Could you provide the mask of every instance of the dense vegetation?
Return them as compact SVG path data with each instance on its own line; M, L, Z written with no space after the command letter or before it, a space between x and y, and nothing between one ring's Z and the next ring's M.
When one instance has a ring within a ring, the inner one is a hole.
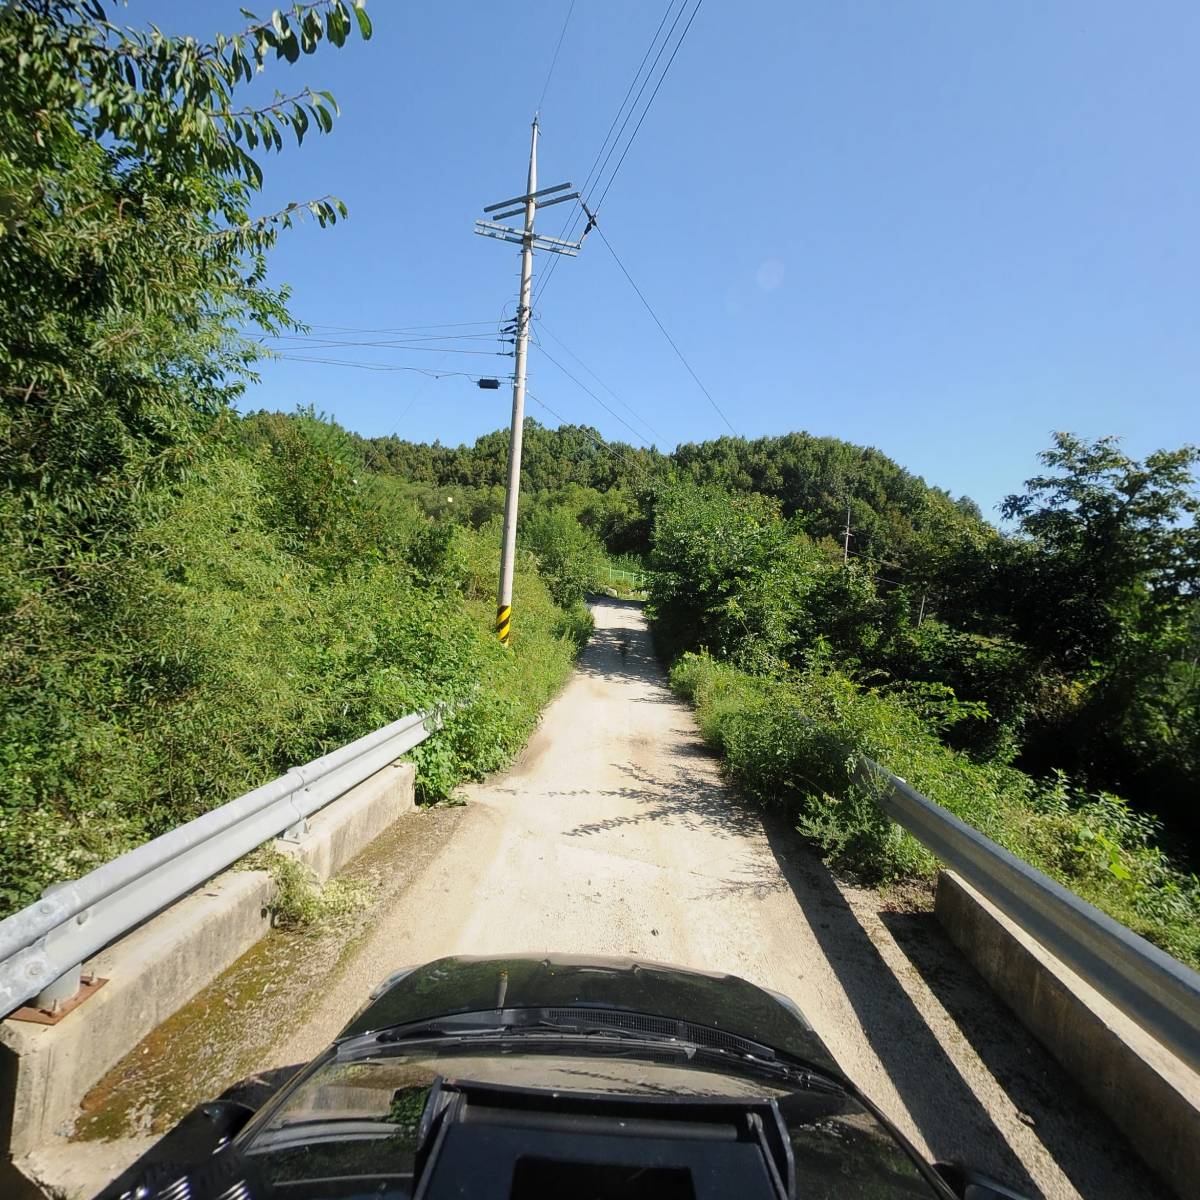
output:
M664 453L604 441L592 428L527 426L513 653L488 635L507 439L500 431L461 448L357 437L310 413L235 415L259 350L239 330L292 328L284 294L264 285L266 257L278 233L305 213L326 224L344 213L329 196L259 217L251 209L262 173L253 153L333 126L333 98L309 90L256 107L234 97L263 68L371 32L360 4L319 0L207 45L109 26L99 0L14 0L0 9L0 514L8 534L0 550L0 904L10 907L294 763L432 700L462 700L449 731L419 751L421 789L431 798L510 755L564 676L589 623L580 602L616 562L649 572L653 628L678 686L698 703L703 727L749 792L784 807L840 863L878 880L929 871L928 855L880 818L851 764L864 751L1190 962L1200 961L1200 886L1159 848L1193 863L1200 840L1200 539L1191 447L1130 460L1110 438L1090 443L1059 434L1038 475L1003 505L1011 533L986 523L973 503L929 486L877 451L800 433L748 441L729 437Z
M266 256L277 232L305 212L326 223L342 214L332 198L256 218L249 208L261 175L251 151L332 126L334 102L321 92L249 108L234 95L261 68L371 30L361 7L334 0L306 5L208 45L111 27L93 0L16 1L0 8L0 209L4 222L0 275L0 607L0 907L19 907L50 881L72 876L302 761L434 700L462 700L447 730L419 753L420 785L427 798L443 795L460 777L494 768L521 744L542 705L564 679L590 620L578 604L579 581L560 563L557 605L528 553L520 561L516 586L522 617L511 654L489 636L498 535L437 522L365 463L360 443L310 414L237 418L231 407L250 379L254 348L236 331L287 325L286 296L263 285Z
M1091 444L1060 434L1042 459L1047 470L1004 504L1012 533L985 523L973 503L931 488L877 451L799 433L749 442L727 438L662 454L603 442L595 431L577 427L548 430L529 424L528 529L543 528L541 510L555 513L554 544L567 548L582 530L612 553L633 553L648 567L654 633L677 686L697 703L703 727L747 792L785 808L839 865L876 881L925 874L934 866L927 853L879 815L870 790L852 769L859 752L870 754L992 836L1188 961L1200 962L1200 884L1177 863L1194 861L1200 757L1200 615L1193 449L1162 452L1134 462L1110 438ZM421 446L383 438L365 444L370 461L403 477L405 490L430 511L454 510L467 526L499 511L503 462L497 434L466 447ZM590 554L571 551L570 561L586 565Z
M1010 761L1041 777L1065 771L1084 789L1116 791L1164 819L1184 854L1200 833L1196 791L1200 778L1200 540L1195 523L1194 449L1164 451L1135 462L1110 438L1090 445L1063 434L1043 456L1047 470L1004 504L1013 529L1005 534L982 519L975 503L929 486L877 451L799 433L751 441L727 438L662 454L607 442L585 427L542 428L531 422L527 433L529 494L569 512L613 554L653 555L657 571L656 633L667 657L698 646L742 665L769 672L823 641L842 665L873 686L949 689L972 716L942 731L949 745ZM421 446L388 438L365 442L368 461L402 476L411 495L430 512L454 511L467 524L490 518L502 506L502 435L490 434L468 447Z
M665 653L675 658L671 679L697 705L703 729L747 792L784 809L842 866L876 882L927 873L934 863L918 844L882 817L873 799L877 785L859 771L860 755L869 755L975 826L1188 962L1200 963L1200 882L1166 855L1156 819L1126 803L1104 779L1113 766L1154 763L1183 790L1196 779L1195 558L1189 450L1132 464L1108 440L1089 447L1061 434L1043 458L1053 473L1033 480L1005 506L1022 521L1022 534L1004 538L975 522L941 570L959 584L934 610L927 600L937 584L918 575L915 586L877 577L869 560L844 560L844 547L813 538L771 498L676 482L657 493L651 560L651 615ZM1057 769L1030 774L1031 745Z

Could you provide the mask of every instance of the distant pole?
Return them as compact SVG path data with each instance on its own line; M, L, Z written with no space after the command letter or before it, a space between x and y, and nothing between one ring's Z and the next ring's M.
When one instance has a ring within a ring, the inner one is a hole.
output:
M507 483L502 539L500 572L495 629L496 637L507 646L511 637L511 611L523 438L523 426L533 253L533 233L536 208L538 123L536 117L533 121L526 193L520 295L517 317L516 345Z
M923 590L921 601L917 625L918 630L921 627L923 620L925 610L927 593Z
M851 535L851 505L849 501L847 503L846 524L844 532L844 542L843 565L848 567L849 551L849 543Z
M515 364L506 497L505 502L495 633L502 644L509 645L511 636L512 597L522 452L527 350L531 311L530 298L534 249L572 255L578 254L579 244L534 234L534 222L539 198L571 188L569 182L537 191L537 150L539 131L536 115L532 127L526 193L484 209L485 213L496 213L495 219L476 221L475 233L522 245L522 264L519 303L516 321ZM503 218L518 215L523 210L525 227L521 230L497 223ZM542 201L542 207L580 198L576 192Z

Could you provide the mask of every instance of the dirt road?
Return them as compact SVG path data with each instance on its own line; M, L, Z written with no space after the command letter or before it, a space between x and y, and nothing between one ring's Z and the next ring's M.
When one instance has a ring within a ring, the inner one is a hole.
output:
M817 859L782 829L765 828L758 813L740 806L698 738L694 716L667 689L638 605L608 602L595 605L596 633L579 666L513 770L467 791L470 807L449 843L347 967L344 984L315 1012L298 1040L279 1050L278 1064L306 1059L326 1044L378 979L397 966L446 954L533 951L638 955L705 969L729 971L788 994L800 1004L848 1073L932 1156L966 1158L1049 1197L1129 1197L1150 1192L1111 1125L1092 1111L938 931L931 915L881 915L877 895L839 886Z
M454 953L558 952L638 956L736 974L793 996L856 1082L932 1157L964 1159L1032 1193L1053 1197L1121 1198L1159 1195L1119 1136L1021 1029L937 929L932 915L882 912L878 895L839 883L798 840L739 803L700 741L693 716L668 690L637 605L609 600L595 605L596 633L572 678L513 769L465 792L469 805L405 887L377 912L353 951L331 970L321 998L294 1031L262 1057L261 1068L281 1067L310 1058L329 1041L382 976L400 966ZM242 1022L270 1021L270 998L237 1015Z

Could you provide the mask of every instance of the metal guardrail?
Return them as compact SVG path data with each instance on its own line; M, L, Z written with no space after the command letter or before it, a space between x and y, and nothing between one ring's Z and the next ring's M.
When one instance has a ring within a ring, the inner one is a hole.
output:
M6 1014L35 997L61 1001L77 991L80 965L93 955L268 840L287 831L303 831L307 817L356 786L442 727L444 705L430 711L414 713L289 772L103 865L77 880L52 886L40 900L0 922L0 1014Z
M1190 1067L1200 1072L1200 975L969 826L872 760L864 758L865 767L887 785L878 802L886 813L1053 954Z

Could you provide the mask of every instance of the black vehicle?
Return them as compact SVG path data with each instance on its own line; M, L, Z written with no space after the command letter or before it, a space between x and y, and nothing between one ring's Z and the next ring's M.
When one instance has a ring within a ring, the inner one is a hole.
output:
M256 1111L221 1101L197 1109L156 1151L103 1194L115 1198L335 1200L465 1197L504 1200L540 1197L687 1200L734 1196L739 1200L1017 1197L1015 1193L958 1167L931 1166L841 1072L814 1030L791 1001L738 978L631 960L520 956L507 958L445 958L389 976L331 1046Z

